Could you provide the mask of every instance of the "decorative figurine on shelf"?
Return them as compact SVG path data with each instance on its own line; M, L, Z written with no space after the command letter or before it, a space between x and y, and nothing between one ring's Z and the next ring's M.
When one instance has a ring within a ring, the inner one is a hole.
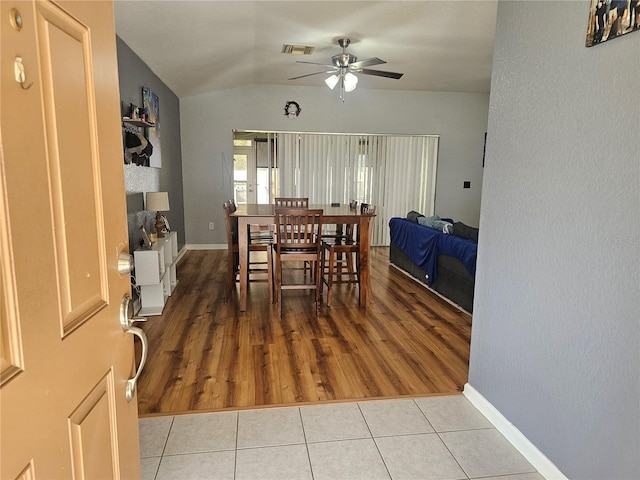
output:
M167 234L165 233L170 233L170 230L169 223L165 215L160 215L162 226L161 224L161 229L162 233ZM158 223L156 223L156 229L158 227ZM157 222L157 216L156 218L156 222Z

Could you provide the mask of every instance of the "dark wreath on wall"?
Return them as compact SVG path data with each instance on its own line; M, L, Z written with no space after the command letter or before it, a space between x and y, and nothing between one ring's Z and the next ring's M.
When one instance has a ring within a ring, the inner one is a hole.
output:
M589 47L614 39L632 32L638 30L640 25L640 0L591 0L589 15L589 21L587 29L586 46Z
M298 103L294 101L287 101L284 108L284 115L292 119L298 117L300 114L302 109Z

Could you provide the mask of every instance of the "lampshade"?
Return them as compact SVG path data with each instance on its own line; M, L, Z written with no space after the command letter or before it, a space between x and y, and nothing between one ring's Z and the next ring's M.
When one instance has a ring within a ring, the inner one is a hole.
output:
M159 212L160 211L170 211L168 196L168 192L147 192L146 197L146 210Z
M325 82L328 87L333 90L337 84L340 78L339 76L334 74L330 76L325 79Z
M358 77L349 71L344 77L344 87L346 92L350 92L356 89L356 86L358 82Z

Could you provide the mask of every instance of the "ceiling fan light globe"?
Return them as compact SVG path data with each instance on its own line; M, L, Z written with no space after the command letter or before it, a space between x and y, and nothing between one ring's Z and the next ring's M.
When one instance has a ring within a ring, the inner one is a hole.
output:
M357 76L350 72L344 76L344 83L345 91L347 92L351 92L356 89L357 84L358 82L358 78Z
M326 85L332 90L334 89L337 84L339 80L339 76L334 74L326 78L325 81Z

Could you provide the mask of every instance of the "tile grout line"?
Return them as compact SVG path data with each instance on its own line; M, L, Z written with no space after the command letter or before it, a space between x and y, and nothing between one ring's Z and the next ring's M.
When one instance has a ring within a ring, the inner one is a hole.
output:
M162 450L161 454L161 458L164 457L169 438L171 435L171 431L173 427L173 425L175 421L175 416L172 416L171 422L169 428Z
M160 461L158 463L154 476L154 480L156 479L160 470L160 467L163 461L167 444L172 430L175 419L175 416L172 416L171 422L169 428L162 450L160 457Z
M307 457L311 474L311 479L314 480L315 476L314 475L313 468L310 457L309 448L309 444L307 440L305 427L304 426L304 422L302 416L301 408L297 406L299 415L303 433L305 448L307 453Z
M467 479L471 479L469 474L466 470L460 463L457 458L444 441L440 435L440 432L434 432L437 434L439 439L444 446L451 455L454 460L458 465L461 469L467 478ZM446 433L448 432L444 432L442 433Z
M372 440L386 471L390 480L394 479L393 478L390 472L383 455L382 454L377 443L368 423L365 415L361 408L360 402L357 403L358 408L368 430Z
M234 469L233 478L235 479L237 475L237 470L238 450L238 446L239 428L240 412L236 410L236 420L235 449L233 450L234 454Z
M469 475L466 470L465 470L451 450L449 448L440 435L440 432L438 432L432 423L431 423L426 414L418 404L414 398L413 400L414 404L416 405L419 410L431 427L436 435L437 435L440 441L452 457L456 463L464 474L467 479L470 479Z

